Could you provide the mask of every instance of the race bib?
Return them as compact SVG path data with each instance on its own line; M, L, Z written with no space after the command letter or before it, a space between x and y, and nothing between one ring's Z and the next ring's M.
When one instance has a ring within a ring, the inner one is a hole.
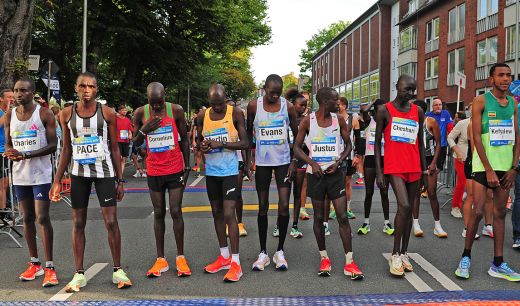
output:
M313 160L319 163L332 161L336 160L339 154L338 151L338 147L336 143L336 137L332 136L327 137L315 137L311 139L311 143L312 157Z
M73 158L74 161L80 164L94 164L97 160L101 160L105 157L103 149L101 143L101 137L97 136L90 136L86 137L77 137L72 140Z
M513 121L510 119L506 120L489 120L489 129L490 145L493 146L511 145L514 144L515 138L515 134Z
M375 127L373 128L369 128L369 130L367 132L368 141L370 145L375 145L375 136L376 130L375 132ZM381 144L384 144L384 135L381 139Z
M175 147L173 132L172 125L161 127L147 135L148 146L151 153L158 153L173 150Z
M40 149L40 140L38 136L37 130L27 130L29 131L17 132L13 132L12 138L13 148L20 152L27 152L34 151Z
M258 130L258 137L257 141L258 141L260 145L278 145L286 143L288 138L287 133L287 128L284 120L274 120L270 121L263 121L259 123Z
M394 117L392 120L391 128L391 132L390 136L392 141L407 143L411 144L415 144L417 136L419 130L419 126L418 122L413 120L409 119Z
M210 140L221 142L225 141L229 141L229 135L226 129L224 128L219 128L214 130L206 132L204 136L205 139ZM214 149L208 152L208 154L212 154L222 152L224 148L217 148L219 149Z
M129 138L129 131L127 130L120 130L120 139L123 140L128 140Z
M291 129L288 129L289 141L290 144L293 144L294 140L294 137Z

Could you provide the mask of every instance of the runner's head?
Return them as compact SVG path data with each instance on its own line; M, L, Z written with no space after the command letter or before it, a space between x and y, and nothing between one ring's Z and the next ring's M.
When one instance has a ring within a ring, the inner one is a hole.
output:
M18 105L24 106L33 103L35 91L35 84L33 80L27 77L23 77L16 82L14 88L14 96L16 101Z
M415 95L416 87L416 81L412 76L408 75L405 74L400 76L396 85L397 93L397 95L396 100L402 102L408 102L413 99L414 99Z
M76 81L75 89L80 101L86 103L92 101L94 101L97 95L97 83L96 76L89 72L84 72L79 74Z
M15 100L14 97L14 93L12 89L10 88L6 89L2 89L4 90L0 91L0 107L4 110L5 110L10 107L9 106L13 104Z
M333 88L329 87L323 87L318 90L316 97L317 101L318 101L319 107L327 112L337 112L338 94Z
M265 96L268 103L276 103L279 99L282 93L283 84L283 80L280 76L275 74L272 74L267 77L264 87L265 92Z
M117 111L121 116L126 116L128 112L128 108L127 110L126 105L123 104L118 106Z
M506 92L509 88L512 81L512 76L510 67L504 63L496 63L490 68L490 72L489 83L497 90L502 92Z
M301 116L305 111L307 107L307 99L303 95L298 93L294 98L294 104L295 110L297 113L297 115Z
M285 95L286 100L290 101L290 102L294 103L296 96L300 93L297 88L292 87L292 88L287 89Z
M162 110L165 104L165 91L164 87L161 83L157 82L151 82L147 87L147 96L149 104L152 109L157 112Z
M338 101L337 110L337 112L344 114L347 111L349 103L347 98L345 97L340 97Z
M225 112L227 108L227 104L226 101L227 101L225 89L223 85L219 84L215 84L211 85L208 91L208 99L210 107L212 108L215 113L221 113Z
M415 100L413 103L422 109L425 114L427 111L427 107L428 107L425 101L423 100Z
M434 99L432 103L432 109L434 114L440 114L442 110L443 106L443 104L441 100L439 99Z
M463 111L460 111L455 114L455 122L458 123L458 122L467 118L466 115L467 114Z
M233 99L229 98L227 98L226 101L227 104L231 106L236 107L236 103Z

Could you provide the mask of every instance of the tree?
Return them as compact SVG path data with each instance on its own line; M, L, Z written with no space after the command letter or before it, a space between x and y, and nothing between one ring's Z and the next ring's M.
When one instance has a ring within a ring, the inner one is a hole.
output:
M292 73L282 77L283 85L283 87L282 94L285 95L286 91L291 88L297 88L298 86L298 78Z
M15 80L21 76L26 75L28 66L27 60L31 45L31 33L32 25L30 21L32 20L34 11L34 0L2 0L0 3L0 54L2 55L0 59L0 89L8 87L13 88Z

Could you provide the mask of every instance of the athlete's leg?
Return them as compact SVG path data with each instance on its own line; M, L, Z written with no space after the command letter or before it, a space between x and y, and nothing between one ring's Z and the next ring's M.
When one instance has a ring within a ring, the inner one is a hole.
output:
M287 231L290 219L289 214L289 202L291 190L291 184L290 179L291 178L287 177L288 166L280 166L275 168L275 176L278 192L279 199L278 204L278 215L277 224L279 231L279 241L277 251L283 250L284 243L287 235Z
M182 213L182 203L184 188L168 188L170 208L170 214L172 218L173 222L173 229L176 242L177 251L177 255L184 255L184 223ZM225 230L224 233L225 236Z
M431 207L433 216L435 221L439 221L440 219L440 207L437 196L437 180L438 172L436 172L436 173L432 175L428 175L428 188L427 190L428 194L428 198L430 202Z
M487 187L478 182L474 180L473 183L473 203L472 212L468 221L468 225L467 230L465 241L465 250L470 251L472 247L474 240L476 234L478 229L478 226L483 216L484 208L487 196Z
M397 212L394 221L395 226L394 239L393 254L399 254L401 248L401 244L402 240L406 234L407 229L408 225L411 221L411 199L409 197L407 185L402 178L394 175L389 175L388 178L396 197L397 201ZM417 189L417 184L415 184L415 185Z
M236 218L238 223L244 223L242 222L243 208L243 198L242 194L243 180L243 170L239 170L238 177L238 189L240 193L239 198L236 204Z
M110 206L108 207L101 207L101 210L106 228L108 232L108 240L111 251L114 267L120 267L121 265L120 261L121 257L121 236L119 227L118 223L117 212L117 206Z
M307 177L304 173L304 177L301 190L301 207L305 208L307 199L307 188L308 190L307 183Z
M364 215L367 220L370 216L372 201L373 196L374 192L374 186L376 175L376 169L374 168L366 168L364 169L365 181L365 190L364 211ZM385 214L385 220L387 220L387 214ZM384 209L385 205L383 202L383 207ZM388 204L387 206L386 205L388 211ZM382 196L382 200L384 201L383 198Z
M75 262L75 266L77 271L84 270L83 262L84 260L84 252L86 240L85 237L85 229L87 218L87 208L72 208L72 219L73 223L72 232L72 237L73 251Z
M465 189L466 183L464 168L464 162L462 162L457 159L455 159L455 170L457 178L452 201L452 208L457 208L462 209L462 202L463 194Z
M401 254L405 254L406 253L408 248L411 231L412 225L412 215L410 210L408 216L406 220L407 221L405 230L404 231L402 238L401 250ZM410 206L416 198L417 199L419 196L419 186L420 180L411 183L407 183L406 186L408 197L408 202Z
M299 216L300 212L300 208L302 207L302 189L305 176L305 171L303 170L298 169L296 173L296 176L295 181L293 184L293 195L294 207L293 226L297 225L298 223Z
M503 256L503 246L505 230L506 205L509 195L509 189L505 190L500 187L493 190L493 200L494 204L493 217L494 245L494 256L499 257Z
M467 195L465 200L463 204L463 216L464 228L467 229L472 212L473 200L473 180L471 179L467 179L466 182L466 191Z
M164 247L165 225L166 206L165 199L165 191L159 192L154 191L150 190L150 196L153 207L154 219L154 232L155 236L157 257L164 258Z
M346 176L346 197L347 205L346 209L349 210L351 209L350 204L350 203L352 199L352 175L348 175L350 176Z
M236 215L235 211L236 211L236 200L223 200L223 215L225 223L222 227L223 237L226 238L225 233L225 225L229 226L228 227L231 253L234 254L239 254L239 239L238 224ZM219 242L220 244L220 237Z
M255 172L255 182L259 204L259 210L257 219L259 236L260 248L260 252L263 252L267 254L266 244L267 236L268 221L269 197L269 188L272 176L272 168L268 167L258 166Z
M28 197L24 199L18 201L21 205L23 213L24 234L28 245L29 253L31 257L38 258L37 246L36 239L36 228L35 223L36 219L35 202L33 198ZM20 186L23 188L26 186Z
M35 204L36 220L39 226L46 259L46 261L53 261L53 228L51 223L49 211L50 211L50 201L35 200Z
M486 202L484 208L484 214L485 224L492 224L493 222L494 209L493 198L493 191L488 189L486 198Z
M318 247L319 251L323 251L326 250L325 239L325 233L323 223L325 219L326 214L324 214L324 209L325 201L321 200L314 199L311 197L312 204L314 213L313 228L314 233Z
M343 246L345 254L352 252L352 238L351 229L346 213L346 197L343 196L339 198L332 201L336 211L337 220L339 225L339 231Z
M381 198L383 211L384 217L385 220L389 220L390 216L389 215L389 205L388 188L386 187L384 188L380 188L380 196ZM366 178L366 173L365 176Z
M223 200L221 199L219 200L211 200L210 203L212 210L214 225L219 245L220 248L227 247L227 241L225 229L226 224L226 220L224 218L224 207Z

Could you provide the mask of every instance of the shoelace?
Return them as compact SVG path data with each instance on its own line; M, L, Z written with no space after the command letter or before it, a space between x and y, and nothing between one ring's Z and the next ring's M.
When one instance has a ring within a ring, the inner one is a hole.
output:
M469 267L470 262L469 259L465 257L461 262L461 268L466 269L470 268Z
M507 271L507 272L511 273L515 273L508 265L508 264L504 262L500 265L499 269L500 268Z

